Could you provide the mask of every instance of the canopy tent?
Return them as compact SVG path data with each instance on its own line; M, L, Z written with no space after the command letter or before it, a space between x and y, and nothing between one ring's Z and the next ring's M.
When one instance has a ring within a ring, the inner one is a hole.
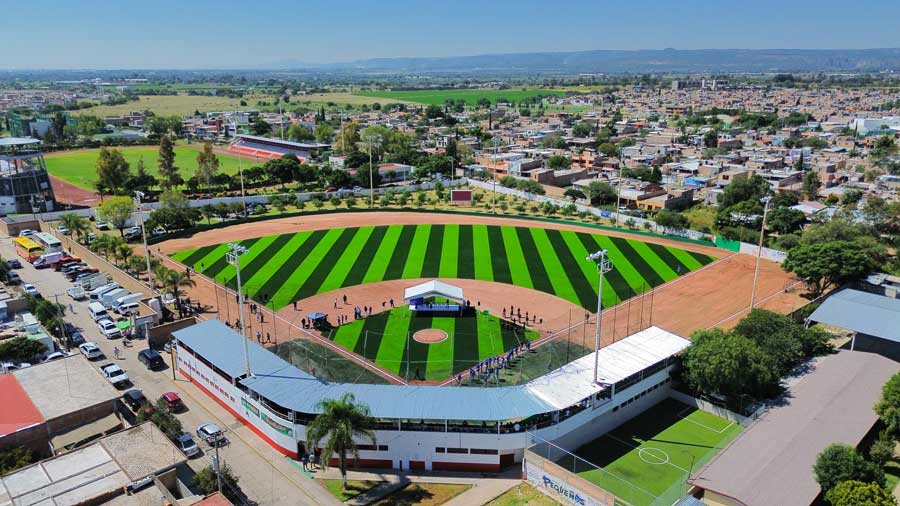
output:
M444 297L448 299L456 301L463 305L465 304L465 300L462 288L455 286L436 280L432 280L421 284L406 288L404 294L404 301L408 302L414 299L423 299L429 297Z

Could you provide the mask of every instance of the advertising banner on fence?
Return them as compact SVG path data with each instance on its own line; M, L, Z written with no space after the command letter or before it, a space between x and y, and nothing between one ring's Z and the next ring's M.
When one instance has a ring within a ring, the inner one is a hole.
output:
M535 465L530 463L526 459L525 466L525 478L529 482L536 488L546 495L559 502L565 505L572 506L614 506L612 499L607 502L606 498L597 498L590 496L582 490L576 488L569 484L565 478L548 472Z

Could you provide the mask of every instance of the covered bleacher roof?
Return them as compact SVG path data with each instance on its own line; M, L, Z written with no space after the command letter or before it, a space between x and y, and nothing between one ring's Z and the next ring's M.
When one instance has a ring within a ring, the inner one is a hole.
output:
M421 284L406 288L404 291L404 301L407 301L418 298L424 298L438 296L442 296L463 303L465 302L462 288L437 280L432 280Z
M900 343L900 299L895 299L854 289L845 289L827 298L809 317L810 321L831 325L863 334Z
M369 406L373 416L380 418L436 419L482 421L500 421L521 419L538 414L557 411L571 406L608 387L593 382L593 352L541 377L522 385L492 388L328 383L297 368L251 340L249 344L252 377L241 379L240 383L280 406L304 413L319 413L317 404L321 399L338 398L347 391ZM690 344L687 340L657 327L651 327L599 350L599 375L605 383L615 383L684 350ZM176 339L231 377L241 377L245 373L242 336L218 320L209 320L172 333Z

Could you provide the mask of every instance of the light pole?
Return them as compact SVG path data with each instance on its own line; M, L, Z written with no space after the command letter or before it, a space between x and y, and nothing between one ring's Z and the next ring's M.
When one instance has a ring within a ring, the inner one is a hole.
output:
M620 147L618 154L618 161L619 169L617 191L617 196L615 214L615 227L618 228L619 227L621 194L623 179L623 167L622 154L622 150Z
M368 134L364 137L368 148L369 160L370 190L370 209L374 207L374 178L373 155L372 151L374 146L380 146L382 140L382 136L377 134Z
M243 208L243 214L246 219L247 216L247 210L245 192L243 176L242 165L242 158L238 156L239 164L239 169L241 189L241 193Z
M499 152L500 139L496 137L492 140L495 148L493 164L492 171L492 201L491 210L493 214L496 214L495 208L496 196L496 181L497 159Z
M752 289L749 309L752 311L756 295L762 249L769 205L771 201L771 197L762 197L762 200L764 204L764 210L758 245Z
M135 197L136 197L141 226L143 242L145 250L146 265L149 285L152 293L154 287L151 266L149 245L148 247L145 225L143 217L142 199L146 196L142 191L134 191Z
M602 303L602 291L604 274L608 272L612 269L612 261L608 258L608 254L607 250L601 250L589 255L586 260L596 263L599 275L597 311L597 320L595 337L594 364L594 382L598 383L599 351L601 339Z
M228 263L234 265L236 269L236 273L238 297L238 307L241 330L241 333L244 337L244 350L245 368L246 376L250 377L249 343L248 345L249 336L245 336L245 321L243 307L243 297L240 273L240 256L248 251L242 245L235 243L228 243L229 250L226 255Z

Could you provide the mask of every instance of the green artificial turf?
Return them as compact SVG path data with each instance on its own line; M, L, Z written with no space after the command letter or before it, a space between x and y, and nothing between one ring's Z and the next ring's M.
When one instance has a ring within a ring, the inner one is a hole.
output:
M247 294L255 300L276 309L310 296L350 286L386 280L436 277L474 279L512 284L552 294L592 311L596 311L598 276L596 265L586 260L587 255L601 249L607 249L614 268L605 275L602 299L605 308L705 265L714 259L708 256L675 248L628 239L577 232L494 225L424 225L398 225L309 231L241 241L249 250L241 259L242 284ZM172 258L232 287L236 286L235 269L225 261L225 245L212 245L174 253Z
M685 491L681 487L693 467L694 472L742 432L741 426L709 413L688 406L672 399L666 399L619 427L577 449L574 454L601 469L578 463L569 456L557 462L590 481L636 506L650 506L659 495L664 497L658 504L671 504Z

